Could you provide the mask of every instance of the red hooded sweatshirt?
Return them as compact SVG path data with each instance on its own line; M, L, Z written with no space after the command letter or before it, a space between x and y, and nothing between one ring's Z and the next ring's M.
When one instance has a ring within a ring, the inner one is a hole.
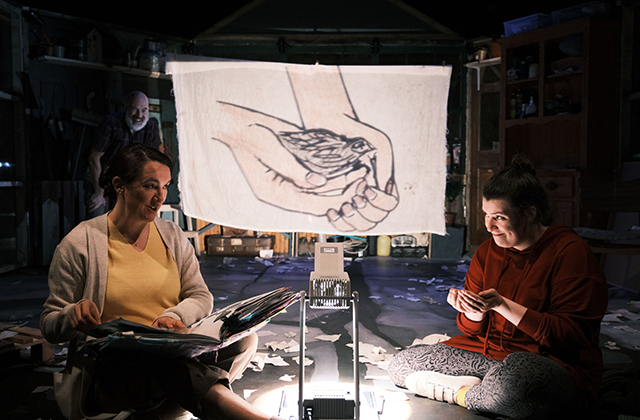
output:
M444 344L481 353L494 360L502 360L508 355L515 352L528 352L547 356L567 369L575 384L581 398L586 402L595 400L601 383L603 368L602 355L599 346L600 324L608 305L608 291L605 276L589 247L571 228L564 226L551 226L533 246L523 251L500 247L491 239L484 242L474 254L465 281L465 288L476 293L493 288L502 296L528 308L517 328L495 311L489 311L482 322L473 322L460 312L457 316L457 325L464 335L453 337Z

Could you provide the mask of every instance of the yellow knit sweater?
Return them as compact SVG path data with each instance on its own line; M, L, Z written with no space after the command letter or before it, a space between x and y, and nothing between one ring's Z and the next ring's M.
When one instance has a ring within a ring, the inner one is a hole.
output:
M102 322L108 322L121 317L128 320L149 325L168 308L176 306L180 300L180 279L175 261L163 242L154 223L151 223L148 242L144 250L139 252L134 249L109 219L108 260L107 283Z

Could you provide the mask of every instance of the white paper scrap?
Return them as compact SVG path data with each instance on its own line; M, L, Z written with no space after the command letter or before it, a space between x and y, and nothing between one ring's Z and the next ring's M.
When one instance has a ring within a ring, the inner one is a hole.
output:
M456 267L456 271L458 272L462 272L466 273L468 271L469 267L469 265L467 264L460 264Z
M266 364L270 364L274 366L289 366L289 362L288 364L281 356L277 356L271 357L272 356L268 356L264 358L264 363Z
M290 376L292 375L285 374L279 378L279 380L287 382L292 382L292 381L295 376Z
M622 316L628 319L629 320L636 321L640 319L640 314L634 313L626 309L622 308L617 310L613 311L612 310L613 314L617 314Z
M637 330L626 325L622 325L624 326L616 326L613 328L630 333L640 333L640 331Z
M605 343L605 347L609 349L610 350L620 350L620 349L617 345L617 343L612 341L609 341Z
M425 295L422 297L422 301L423 300L430 304L434 304L437 302L434 299L427 295Z
M313 364L313 360L306 357L305 356L304 362L304 366L309 366ZM292 358L298 365L300 364L299 361L300 360L299 356L296 356Z
M289 347L289 343L284 341L279 341L281 342L275 341L271 341L273 342L269 342L265 343L265 347L269 348L274 351L281 350L283 350Z
M257 372L261 372L264 368L265 363L264 359L269 356L268 355L261 353L256 353L256 354L250 363L253 371Z
M18 334L18 332L12 331L2 331L0 334L0 340L10 338Z
M315 340L316 339L318 341L327 341L334 342L338 340L341 336L341 334L330 335L323 334L316 336Z
M446 334L431 334L426 336L421 340L422 344L435 344L444 341L448 340L450 337Z
M612 313L614 314L608 314L604 315L603 320L603 322L621 322L619 318L620 314Z

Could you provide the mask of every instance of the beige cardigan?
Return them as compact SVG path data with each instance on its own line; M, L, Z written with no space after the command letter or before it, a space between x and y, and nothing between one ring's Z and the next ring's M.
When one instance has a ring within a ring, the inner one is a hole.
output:
M44 309L40 318L40 325L43 335L49 342L58 343L69 341L77 337L79 332L71 326L69 314L79 300L92 300L102 314L106 288L108 255L108 223L106 214L81 223L66 236L56 248L49 271L48 280L50 294L44 305ZM203 279L193 247L180 228L175 223L156 217L155 222L161 237L175 260L181 280L180 304L168 309L161 315L179 319L187 326L209 314L213 307L213 297Z

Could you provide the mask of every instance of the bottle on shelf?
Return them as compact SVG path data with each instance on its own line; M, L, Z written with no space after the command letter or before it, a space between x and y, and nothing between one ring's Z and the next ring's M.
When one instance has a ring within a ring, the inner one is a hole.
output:
M523 102L523 94L522 92L519 88L516 92L516 118L522 118L523 116L523 106L522 108Z
M527 61L528 60L521 60L519 70L519 79L523 80L529 78L529 65Z
M535 104L533 96L532 97L531 95L529 104L526 107L525 112L525 116L535 116L537 112L537 105Z
M460 161L461 145L458 138L455 138L453 143L452 146L453 164L451 173L456 174L460 173Z

